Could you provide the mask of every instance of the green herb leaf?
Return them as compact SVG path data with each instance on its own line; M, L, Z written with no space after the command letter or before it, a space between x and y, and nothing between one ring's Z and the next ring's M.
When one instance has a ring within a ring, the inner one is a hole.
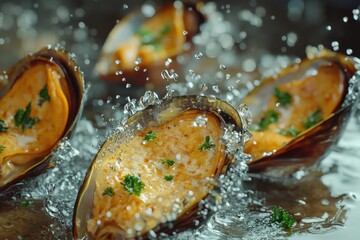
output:
M150 30L145 28L139 28L135 33L139 35L141 38L141 44L144 45L150 45L159 46L164 37L170 30L170 23L166 23L160 30L158 34L157 35Z
M0 153L2 153L5 149L6 147L2 145L0 145Z
M168 175L163 177L165 178L164 179L167 181L171 181L175 178L174 177L173 175Z
M173 166L175 163L176 162L170 159L160 159L163 164L167 164L169 166Z
M294 227L296 222L297 221L293 219L289 213L282 208L280 207L274 207L273 210L273 214L271 218L271 222L273 223L277 223L286 229L290 229Z
M154 141L155 140L157 136L155 135L157 134L152 131L149 131L146 135L143 140L146 141Z
M279 132L281 134L287 136L297 137L301 132L296 130L294 126L291 126L290 128L286 130L287 129L280 129Z
M22 201L20 204L20 206L25 207L32 205L32 202L30 201Z
M277 100L275 101L278 103L282 106L286 106L290 104L292 100L292 96L288 93L286 92L282 92L277 88L275 88L274 91L274 96L275 96Z
M210 137L208 136L205 137L205 142L197 149L202 152L203 151L208 150L215 147L215 144L211 143L210 141Z
M306 120L303 124L306 129L310 128L318 123L323 120L322 115L321 117L322 113L320 109L317 110L308 116Z
M132 175L129 174L125 176L124 180L125 181L120 184L123 185L125 190L129 192L130 195L133 194L137 196L140 196L142 190L144 189L145 185L141 180L139 177L136 177Z
M159 37L161 38L165 36L163 35L166 35L170 30L170 24L168 21L162 28L159 33Z
M5 125L5 122L4 121L0 119L0 132L3 132L7 130L8 129Z
M47 85L45 85L44 88L41 89L39 93L39 98L38 105L41 106L42 106L43 103L47 101L50 101L50 97L48 91Z
M22 131L24 131L26 127L27 128L32 128L36 122L37 123L39 120L39 118L30 118L31 108L31 102L26 106L25 111L19 108L14 117L15 125L17 127L21 126Z
M257 126L256 125L256 130L260 131L264 131L264 130L268 129L269 125L270 125L277 122L279 118L279 115L272 109L265 112L263 117L260 120Z
M102 195L102 196L106 196L107 195L111 197L115 196L114 195L114 189L111 187L106 188L103 192Z

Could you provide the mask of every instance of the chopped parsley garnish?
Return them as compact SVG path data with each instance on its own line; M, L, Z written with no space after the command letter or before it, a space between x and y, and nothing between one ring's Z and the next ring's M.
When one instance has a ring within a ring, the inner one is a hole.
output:
M174 177L173 175L168 175L163 177L165 178L164 179L167 181L171 181L175 178Z
M267 111L266 111L264 115L260 120L258 124L256 125L255 130L257 130L262 131L267 129L272 123L276 123L279 119L279 115L273 110L272 109Z
M200 146L198 150L202 152L203 151L208 150L215 147L215 144L211 143L210 141L210 137L208 136L205 137L205 142Z
M145 136L143 140L146 141L153 141L155 140L157 136L155 135L157 134L152 131L149 131Z
M166 23L160 30L158 33L159 34L152 33L154 32L149 29L143 28L139 28L135 33L141 37L141 44L144 45L153 45L153 46L158 48L165 35L170 31L170 23Z
M31 102L26 106L25 111L22 109L18 109L14 117L15 126L17 127L21 126L22 131L26 130L24 129L27 128L32 128L36 122L37 123L39 120L39 118L38 117L32 118L30 117L31 109Z
M39 93L39 98L38 105L41 106L42 106L43 103L47 101L50 101L50 97L48 91L47 85L45 85L44 88L41 89Z
M7 130L8 129L5 125L5 122L4 121L0 119L0 132L3 132Z
M103 196L107 196L105 195L112 197L114 196L114 189L111 187L106 188L103 192L102 195Z
M0 153L2 153L5 149L6 147L2 145L0 145Z
M303 124L306 129L310 128L318 123L323 120L322 115L321 117L322 113L320 109L317 110L308 116L306 120Z
M280 91L278 88L275 88L274 91L274 95L276 98L276 102L280 104L282 106L286 106L290 104L292 100L292 96L289 93Z
M286 229L290 229L293 228L296 222L297 221L293 219L289 213L282 208L280 207L274 207L273 210L273 214L271 218L271 222L274 223L276 223L282 226L282 227Z
M123 185L125 190L129 192L130 195L133 194L137 196L140 196L142 190L144 189L145 185L141 180L139 177L136 177L132 175L128 174L129 175L126 175L123 182L121 182L121 185Z
M175 163L176 162L170 159L160 159L163 164L167 164L169 166L173 166Z
M20 204L20 206L25 207L32 205L32 202L30 201L22 201Z
M287 129L280 129L279 132L281 134L287 136L297 137L301 132L296 130L294 126L291 126L290 128L286 130Z

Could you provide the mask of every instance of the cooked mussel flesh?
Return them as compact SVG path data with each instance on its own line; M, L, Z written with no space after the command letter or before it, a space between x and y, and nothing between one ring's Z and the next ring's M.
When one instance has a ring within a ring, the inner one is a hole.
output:
M138 86L151 85L153 89L155 84L159 84L163 85L167 82L159 77L163 69L167 68L164 63L167 58L172 58L185 52L184 48L184 44L190 40L199 30L199 26L203 21L203 17L197 9L197 6L176 1L175 3L165 3L156 5L156 13L150 17L145 16L140 10L132 13L122 19L113 29L110 33L103 47L100 58L95 67L96 74L105 79L120 82L124 80ZM177 65L175 59L172 59L171 69L175 69Z
M122 131L116 131L104 144L95 158L89 170L79 193L74 210L73 235L75 239L111 239L140 237L146 237L150 232L152 236L158 231L166 232L166 228L173 232L183 228L194 227L194 219L204 219L199 213L199 202L209 196L209 192L215 188L214 179L225 173L229 165L233 160L233 154L227 152L227 146L221 137L227 124L233 126L235 131L241 131L242 125L237 111L225 102L204 97L187 97L175 97L149 107L130 118Z
M29 176L30 173L38 172L47 166L52 152L63 138L68 137L72 131L81 111L84 88L82 73L73 60L64 50L52 48L44 48L38 52L23 59L7 71L7 80L0 90L0 190L16 181Z
M255 119L255 123L252 127L253 138L245 145L244 151L252 155L252 162L250 162L250 171L256 171L265 169L269 167L289 165L305 165L310 164L321 158L328 152L330 147L337 142L345 126L355 102L358 102L357 91L358 85L354 82L358 80L354 63L350 57L324 50L318 50L316 55L299 63L290 66L279 73L277 77L273 77L265 80L246 97L242 102L248 105Z

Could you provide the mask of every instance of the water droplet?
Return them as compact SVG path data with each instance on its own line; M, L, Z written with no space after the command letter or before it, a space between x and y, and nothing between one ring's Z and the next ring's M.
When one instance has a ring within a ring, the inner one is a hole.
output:
M215 102L217 99L215 95L211 95L208 97L208 101L211 102Z
M171 58L167 58L167 60L165 62L165 66L167 67L172 63L172 59Z
M128 5L127 4L123 4L123 8L124 10L128 9Z
M163 70L161 73L161 77L165 80L170 81L170 80L175 81L177 81L178 77L178 75L174 72L170 74L167 70Z
M117 71L116 70L115 75L119 76L117 75L122 75L124 73L121 71Z
M201 116L200 116L196 117L196 118L192 125L195 127L203 127L207 124L208 120L208 118Z
M226 66L224 64L220 64L219 67L221 70L226 70Z
M122 62L119 60L115 60L115 64L118 65Z
M347 49L346 52L349 56L350 55L353 53L353 50L351 49Z
M144 16L148 17L152 17L155 13L156 12L154 6L150 4L145 3L145 5L144 3L141 7L141 10L144 15Z
M128 82L126 85L126 88L130 88L131 86L130 82L129 84Z
M203 91L207 91L208 89L208 85L206 83L202 83L201 86L201 90Z
M185 37L188 33L186 30L183 30L183 34Z
M243 61L245 62L242 63L242 68L245 70L243 71L249 72L253 72L256 68L256 63L254 59L250 58L247 59Z
M139 71L140 67L139 66L135 66L134 69L135 71Z
M331 47L332 46L334 51L338 51L339 49L339 42L338 41L334 41L331 43Z
M333 28L329 25L325 27L327 28L326 29L329 31Z
M354 20L358 20L359 18L360 10L358 9L353 9L352 14L353 12L353 18Z
M203 56L204 55L200 52L198 52L194 55L196 59L201 59Z
M346 22L344 23L348 22L348 17L344 16L346 17L343 17L343 22Z
M215 93L219 93L220 92L219 87L218 85L214 85L212 88Z
M142 58L138 57L140 58L138 58L135 60L135 64L138 65L142 62Z

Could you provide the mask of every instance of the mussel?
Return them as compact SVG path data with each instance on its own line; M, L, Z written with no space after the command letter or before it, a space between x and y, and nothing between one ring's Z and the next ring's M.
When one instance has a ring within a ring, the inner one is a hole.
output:
M217 99L210 99L206 97L180 96L165 100L162 103L150 106L128 119L127 123L123 129L115 131L102 147L92 163L77 197L73 218L73 238L78 239L121 239L139 237L145 238L149 235L154 237L158 231L172 233L184 228L195 227L195 218L200 220L204 217L198 214L200 201L210 196L209 192L216 188L214 179L225 173L229 166L234 160L234 154L229 151L222 137L226 126L232 126L233 131L242 131L242 125L238 112L227 103Z
M196 5L185 4L179 1L172 3L157 4L155 14L150 17L146 16L139 10L132 13L123 18L113 29L105 42L98 62L95 67L95 73L103 79L120 82L124 79L130 83L139 86L145 86L151 90L157 85L165 85L166 81L160 78L161 71L167 68L176 70L179 65L174 57L180 54L187 52L190 48L186 50L184 44L190 41L195 34L199 31L199 26L205 19L198 10L200 3ZM172 58L172 62L170 66L164 65L166 58Z
M53 150L57 147L62 139L70 136L82 110L84 90L84 83L82 73L72 58L62 49L48 47L26 57L8 70L3 80L0 91L0 190L5 188L15 182L41 171L47 167Z
M334 144L338 141L345 127L353 108L358 101L359 77L354 60L349 57L323 49L317 49L309 48L310 58L292 65L280 72L277 76L266 79L247 96L242 102L248 105L254 117L255 123L252 127L254 137L245 145L244 152L252 154L252 160L249 164L249 171L261 171L270 167L290 165L295 168L312 164L317 160L323 158Z

